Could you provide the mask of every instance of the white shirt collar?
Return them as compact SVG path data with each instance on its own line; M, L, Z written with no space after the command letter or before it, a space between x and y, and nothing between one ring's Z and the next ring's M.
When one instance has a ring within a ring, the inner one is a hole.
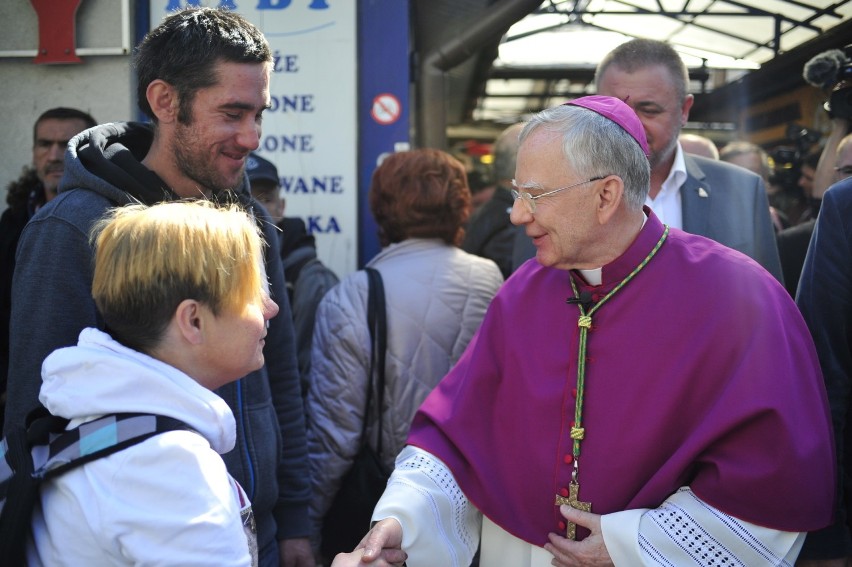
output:
M650 206L662 223L677 228L682 228L682 204L680 192L680 188L686 180L687 176L683 151L679 143L676 146L675 157L668 176L663 183L660 191L654 199L647 197L645 204Z

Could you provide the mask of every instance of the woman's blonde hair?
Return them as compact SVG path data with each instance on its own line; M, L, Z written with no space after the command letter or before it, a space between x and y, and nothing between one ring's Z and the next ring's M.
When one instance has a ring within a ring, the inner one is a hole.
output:
M93 226L90 237L95 249L92 294L108 330L117 341L146 353L157 345L181 301L194 298L208 307L217 315L222 312L241 312L245 305L260 301L265 275L262 264L263 239L257 224L250 215L236 205L222 206L202 200L169 202L149 206L137 204L112 209Z

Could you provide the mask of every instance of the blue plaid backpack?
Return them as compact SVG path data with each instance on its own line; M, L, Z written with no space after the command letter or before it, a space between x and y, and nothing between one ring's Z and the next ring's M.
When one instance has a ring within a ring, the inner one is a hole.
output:
M38 501L41 483L79 466L122 450L163 432L175 430L193 430L187 424L175 419L158 415L131 413L107 415L67 431L68 420L51 415L43 408L39 408L28 416L26 427L12 427L0 442L0 555L3 565L10 566L26 565L26 546L31 530L32 512Z

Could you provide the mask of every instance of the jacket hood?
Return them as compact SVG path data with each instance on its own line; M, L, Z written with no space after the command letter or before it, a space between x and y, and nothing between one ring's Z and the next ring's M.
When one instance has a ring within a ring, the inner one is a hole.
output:
M58 189L59 193L82 186L101 195L118 205L124 205L137 201L148 205L179 198L157 174L142 164L154 140L154 127L150 123L132 122L117 122L100 125L82 132L70 140L65 157L65 172ZM219 196L220 200L237 201L248 208L251 200L248 179L244 173L242 185L234 191Z
M197 431L209 441L214 450L221 454L231 450L235 443L235 420L232 412L224 400L172 366L122 345L103 332L93 328L87 328L81 332L77 346L63 348L55 351L45 359L42 369L43 382L39 399L52 414L82 422L110 413L137 412L162 415L181 420Z
M295 217L285 217L280 222L278 226L282 229L281 240L281 257L285 258L295 251L302 248L309 247L315 250L315 239L313 235L307 232L305 223L301 218Z

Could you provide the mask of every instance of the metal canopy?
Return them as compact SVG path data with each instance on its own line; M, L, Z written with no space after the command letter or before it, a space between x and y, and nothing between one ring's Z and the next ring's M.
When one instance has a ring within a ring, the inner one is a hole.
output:
M693 93L710 96L775 61L811 45L809 56L816 54L816 49L841 48L852 41L852 31L837 35L837 30L851 30L852 1L802 0L547 0L537 9L513 25L492 50L485 49L470 60L464 102L448 113L448 126L503 125L517 121L532 112L593 92L592 80L597 62L615 46L637 36L667 41L681 54L691 72ZM785 70L803 84L800 67ZM438 2L421 2L421 13ZM456 0L450 3L457 8L466 2ZM820 40L832 36L831 45ZM798 65L804 62L799 58L793 60Z

